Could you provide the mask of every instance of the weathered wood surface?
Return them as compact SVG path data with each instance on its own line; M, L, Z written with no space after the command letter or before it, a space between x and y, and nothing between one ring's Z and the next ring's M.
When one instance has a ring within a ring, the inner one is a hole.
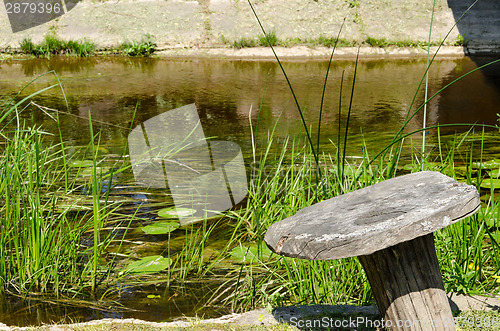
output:
M440 173L426 171L393 178L316 204L301 210L294 215L272 225L265 234L265 241L272 250L281 255L298 258L318 260L325 260L372 254L377 251L433 232L473 214L479 209L480 203L479 194L473 186L457 182L451 178Z
M452 313L444 287L438 262L435 251L434 238L433 234L429 234L382 250L369 255L358 257L365 271L380 312L384 319L387 330L454 330Z

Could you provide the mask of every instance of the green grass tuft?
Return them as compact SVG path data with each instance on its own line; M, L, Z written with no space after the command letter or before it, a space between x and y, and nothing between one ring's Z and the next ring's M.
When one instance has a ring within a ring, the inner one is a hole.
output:
M265 35L261 35L258 39L258 45L261 46L269 46L269 44L272 46L276 46L282 44L282 43L278 38L275 31L273 30Z
M152 55L156 50L157 45L153 41L151 35L147 34L141 40L137 41L126 41L119 46L118 50L124 54L130 56L143 56L143 57Z
M47 34L40 44L35 44L30 37L24 38L20 44L21 51L26 54L33 55L37 57L49 57L52 55L59 55L63 54L82 57L87 57L93 55L95 51L95 44L85 39L81 40L74 40L64 41L51 34Z

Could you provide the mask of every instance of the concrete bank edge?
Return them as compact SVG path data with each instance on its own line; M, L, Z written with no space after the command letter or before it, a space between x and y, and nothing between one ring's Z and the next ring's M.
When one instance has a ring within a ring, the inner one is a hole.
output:
M152 58L197 58L218 59L251 60L275 60L275 57L270 47L255 47L238 49L225 47L172 47L159 50L152 55ZM422 58L427 56L427 50L422 48L412 48L408 47L404 48L394 47L383 48L377 47L359 47L359 57L362 59L397 59ZM332 52L332 48L322 47L300 46L294 46L292 47L275 47L276 53L280 59L287 60L302 60L311 59L326 60L330 58ZM437 50L438 52L436 58L443 59L452 59L461 58L467 55L466 48L459 46L443 46L438 50L436 46L431 48L430 53L433 57ZM335 50L334 56L334 60L351 60L355 59L358 53L358 47L340 47ZM21 54L17 52L11 52L5 49L0 51L0 61L3 60L23 58L30 58L31 56ZM118 54L111 52L97 52L94 56L115 56Z
M307 306L298 306L280 307L270 312L263 308L254 310L239 314L235 313L212 319L183 318L172 322L152 322L135 319L107 319L95 320L83 323L52 325L45 325L36 329L44 329L54 331L65 330L94 325L103 325L130 324L145 325L153 328L180 327L201 326L207 324L226 324L240 326L252 326L259 325L263 326L274 325L283 322L288 322L301 319L308 319L312 320L328 315L332 315L342 318L347 318L351 316L375 319L379 316L376 306L332 305L311 305ZM482 311L498 311L500 307L500 296L469 296L450 293L448 296L453 311L465 311L469 310ZM33 330L33 327L11 327L0 323L0 330Z

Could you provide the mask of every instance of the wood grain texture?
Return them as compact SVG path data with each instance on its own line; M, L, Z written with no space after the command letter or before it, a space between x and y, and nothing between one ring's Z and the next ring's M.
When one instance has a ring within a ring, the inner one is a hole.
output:
M366 273L381 315L384 319L388 330L454 330L452 312L444 288L441 274L435 250L433 233L381 250L370 255L358 257Z
M479 194L473 186L458 182L440 173L426 171L393 178L313 205L303 209L292 216L271 225L265 236L265 242L275 252L281 255L297 258L317 260L326 260L370 254L382 249L425 235L447 226L475 213L479 209L480 203Z

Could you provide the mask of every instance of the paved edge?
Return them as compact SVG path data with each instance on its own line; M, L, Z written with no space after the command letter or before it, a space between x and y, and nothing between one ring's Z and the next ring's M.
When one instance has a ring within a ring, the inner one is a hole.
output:
M92 325L115 324L131 324L146 325L154 328L169 327L187 327L206 324L226 324L240 326L254 326L258 325L265 326L274 325L280 323L291 323L298 320L312 320L319 319L325 316L333 316L338 318L361 317L374 320L380 317L376 306L332 305L310 305L308 306L297 306L279 307L270 312L263 308L254 310L240 314L232 314L223 316L218 318L201 320L194 318L186 318L171 322L150 322L137 319L104 319L91 321L82 323L53 325L46 325L39 328L42 329L50 329L51 331L66 330L70 327L72 328ZM448 296L453 311L481 310L482 311L500 311L500 296L468 296L450 293ZM33 328L25 327L10 327L4 324L0 324L0 330L33 330Z
M165 48L156 52L151 56L154 58L166 59L185 58L202 58L224 60L253 60L274 61L275 57L270 47L257 47L238 49L223 47L208 47L204 48L194 47L172 47L170 48ZM359 53L359 59L406 59L423 58L427 56L427 50L416 48L404 48L390 47L386 48L374 47L343 47L335 49L334 56L334 60L354 60ZM312 59L327 60L331 57L332 48L322 47L300 46L294 46L292 47L275 47L275 51L280 60L308 60ZM435 47L430 48L430 57L437 53L436 59L453 59L465 57L467 53L465 49L459 46L444 46L439 49ZM14 52L8 52L4 51L0 51L0 60L19 59L31 58L32 57ZM94 56L116 56L117 54L106 52L98 52Z
M173 48L161 50L154 54L161 58L190 57L204 58L237 59L274 60L275 57L270 47L254 47L241 49L227 48ZM344 59L348 60L355 59L358 53L361 58L371 58L375 59L392 58L406 58L427 57L427 49L389 47L385 48L377 47L340 47L335 50L334 55L334 59ZM295 46L291 47L274 47L276 54L280 59L308 59L312 58L323 59L329 59L332 52L332 48L322 47L300 46ZM437 53L436 57L443 58L459 58L467 55L466 49L460 46L444 46L440 48L436 47L431 47L430 54L432 56Z

